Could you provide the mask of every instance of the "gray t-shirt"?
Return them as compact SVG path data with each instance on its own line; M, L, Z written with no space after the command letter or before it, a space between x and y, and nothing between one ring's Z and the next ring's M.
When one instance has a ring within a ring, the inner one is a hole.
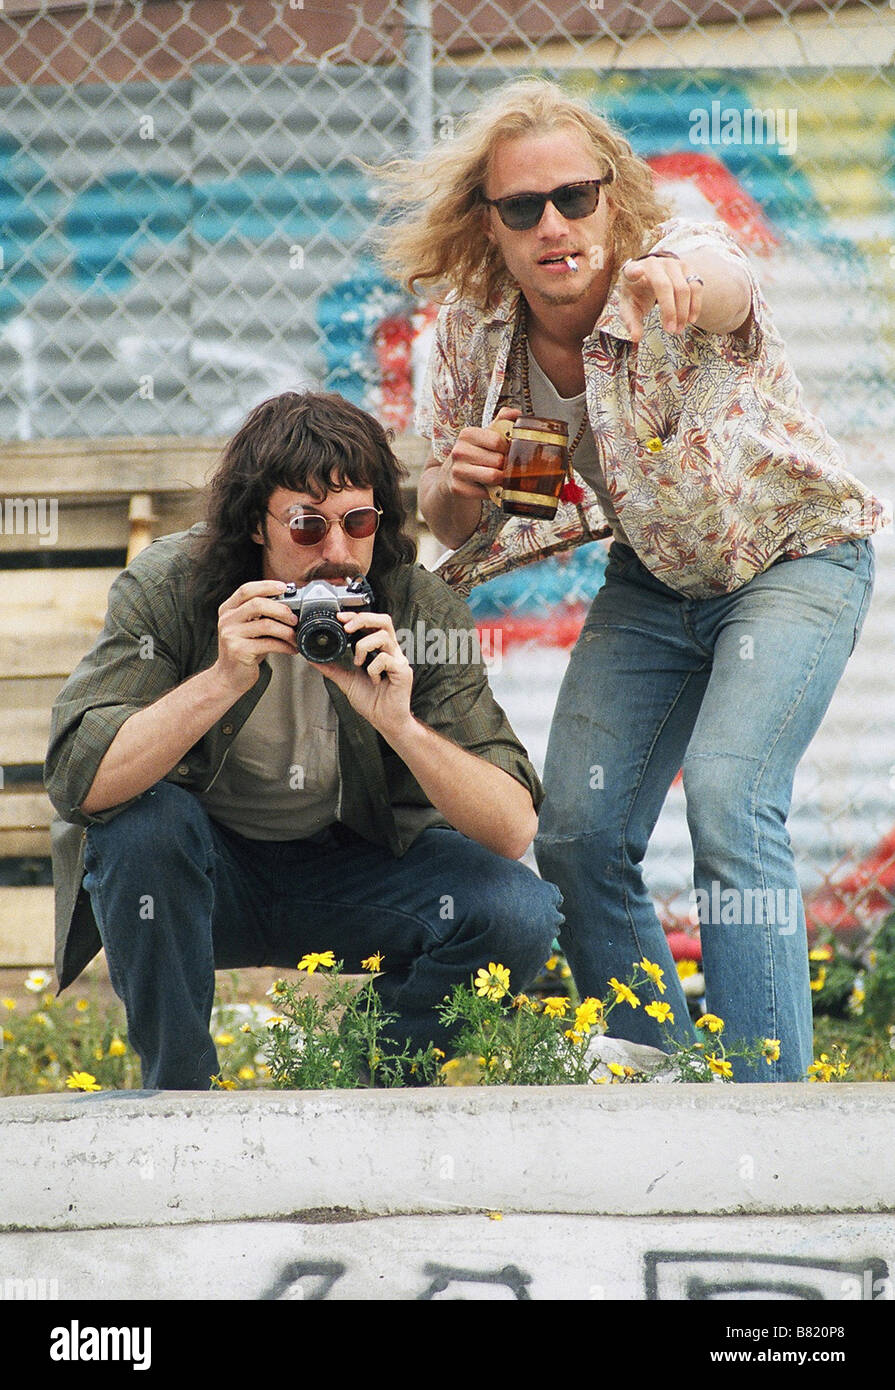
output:
M586 411L586 392L569 398L561 397L553 384L538 364L527 344L532 411L537 417L565 420L568 425L570 446L577 434ZM571 460L573 467L594 491L612 529L613 539L630 545L609 495L603 470L598 460L592 428L587 426Z
M236 735L218 775L200 798L211 818L248 839L290 840L309 836L338 820L341 789L338 750L338 718L322 677L303 657L274 652L267 656L272 671L271 680L248 719Z

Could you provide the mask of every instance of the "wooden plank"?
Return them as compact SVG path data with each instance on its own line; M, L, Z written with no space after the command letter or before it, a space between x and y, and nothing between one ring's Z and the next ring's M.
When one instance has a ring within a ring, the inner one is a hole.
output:
M52 966L54 954L54 896L52 887L41 886L20 888L0 887L0 968Z
M56 521L56 540L52 546L46 545L35 529L28 535L3 526L0 516L0 555L11 553L32 553L43 558L49 556L50 565L55 551L118 549L124 552L128 542L128 498L102 496L87 502L60 497ZM186 494L161 494L153 497L154 529L155 537L187 529L202 518L202 494Z
M3 603L0 607L0 670L4 678L67 675L92 645L101 629L106 610L108 590L119 570L104 569L76 569L7 571L3 575Z
M46 828L53 814L53 808L46 793L42 791L19 791L13 788L7 788L0 796L0 832L12 830Z
M51 852L49 826L55 811L45 791L22 791L10 786L0 793L0 858L29 857L48 857Z
M90 498L97 494L128 497L135 492L188 494L202 488L216 465L226 438L173 436L113 437L94 439L55 439L8 443L0 447L0 495L43 498ZM410 486L414 489L428 453L428 442L409 435L394 440L394 452L411 472Z
M0 830L0 860L20 858L48 858L51 854L51 841L48 829L17 829L13 830Z
M64 681L63 676L29 679L0 679L0 767L43 763L48 743L51 708Z

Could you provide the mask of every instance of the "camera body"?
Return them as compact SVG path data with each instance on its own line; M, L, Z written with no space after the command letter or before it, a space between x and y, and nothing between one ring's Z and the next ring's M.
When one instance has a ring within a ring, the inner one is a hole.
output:
M360 611L373 609L375 602L372 590L364 578L358 578L341 587L322 580L313 581L300 588L290 582L280 598L298 617L295 633L298 650L307 660L319 663L327 663L339 660L349 647L353 649L362 632L347 634L335 615L341 611Z

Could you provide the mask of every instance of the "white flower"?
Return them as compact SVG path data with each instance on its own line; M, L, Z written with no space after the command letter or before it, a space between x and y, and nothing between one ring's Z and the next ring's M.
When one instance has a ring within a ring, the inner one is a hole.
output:
M51 983L51 975L43 970L35 969L30 971L24 982L25 988L31 992L35 993L39 993L46 989Z

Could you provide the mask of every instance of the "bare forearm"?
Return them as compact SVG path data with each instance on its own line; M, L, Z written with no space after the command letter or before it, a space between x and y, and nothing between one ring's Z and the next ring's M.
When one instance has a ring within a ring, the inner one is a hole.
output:
M751 286L746 273L711 251L698 250L684 257L688 274L698 275L704 282L702 306L695 325L708 332L721 334L734 332L745 324L751 313Z
M525 852L537 829L537 818L529 791L509 773L452 742L412 717L399 733L382 733L407 766L432 804L456 829L494 852L516 860Z
M222 684L213 667L194 676L147 707L131 715L118 731L103 758L81 810L90 815L120 804L140 794L167 775L187 752L232 705L238 696Z
M479 523L481 516L482 503L479 498L459 496L450 489L443 469L431 459L420 477L418 493L419 507L431 530L438 540L453 549L459 546L472 535Z

